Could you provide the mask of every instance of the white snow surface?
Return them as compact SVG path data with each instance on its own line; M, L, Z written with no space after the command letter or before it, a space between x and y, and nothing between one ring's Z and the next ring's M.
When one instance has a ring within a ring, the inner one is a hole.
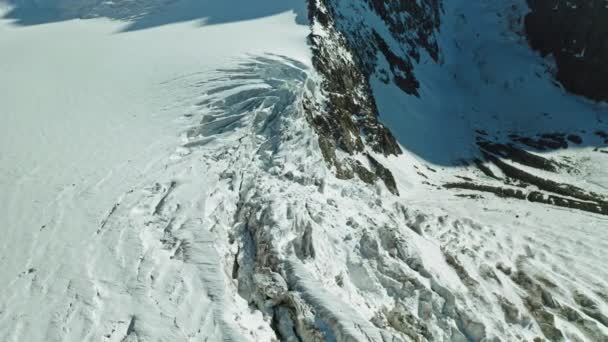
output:
M526 202L494 198L466 199L428 184L451 180L456 176L480 177L476 170L445 166L440 145L424 146L433 123L445 108L454 108L476 96L498 96L504 75L490 69L490 84L467 83L485 94L457 93L439 78L445 69L461 71L449 49L443 67L417 65L424 88L422 101L373 83L381 113L396 113L390 102L408 109L412 127L397 116L384 119L402 143L405 153L398 157L374 156L394 172L402 196L394 196L380 183L371 186L357 179L338 180L324 162L314 133L303 114L302 101L312 98L322 101L306 40L309 30L289 11L210 25L198 15L132 30L131 14L82 20L67 14L65 19L29 26L7 19L0 22L0 226L4 237L0 243L0 341L270 341L278 338L271 311L254 308L256 287L273 283L254 284L252 238L267 243L267 252L287 270L278 283L304 300L301 319L323 332L322 340L353 341L424 340L417 324L425 322L434 341L531 340L543 331L527 313L523 300L528 294L495 266L521 271L546 286L552 297L586 318L583 325L555 317L555 325L571 340L591 341L608 334L608 327L577 308L577 292L592 300L601 314L608 312L608 272L601 261L608 259L608 220L603 216ZM579 182L593 182L596 191L607 191L606 161L588 147L552 153L578 160L586 172ZM585 117L597 117L603 109L546 87L541 94L553 109L580 109ZM314 256L300 256L304 227L311 226ZM512 322L506 322L500 300L504 298L520 311ZM508 99L494 106L500 124L507 122ZM482 57L501 58L491 46L474 50ZM521 47L523 69L534 56L515 41L506 40ZM453 117L454 127L478 128L479 121L462 123ZM445 257L451 254L466 272L457 271ZM516 102L513 109L529 108L528 103ZM243 276L233 277L235 260ZM249 6L247 1L229 1L232 5ZM437 103L430 94L450 100ZM474 14L478 8L463 6ZM485 29L488 35L501 33Z
M124 31L131 23L104 18L84 20L75 19L28 26L6 19L0 20L0 192L2 236L0 258L0 341L118 341L124 338L132 318L139 338L161 341L239 335L254 340L269 340L260 314L251 314L242 300L225 288L220 259L206 221L219 204L212 194L219 181L217 176L224 165L218 162L207 166L203 160L214 158L217 148L186 156L189 148L182 147L188 128L202 117L197 105L211 72L248 56L270 53L285 55L307 64L310 59L306 43L307 27L296 24L293 10L254 19L206 25L198 20L179 22L133 31ZM183 221L173 224L195 242L197 267L170 260L170 250L162 255L150 227L152 202L166 190L164 182L174 181L180 186L174 193L183 200ZM221 322L233 310L238 313L229 326ZM248 1L232 1L231 6L249 7ZM106 217L121 213L116 222Z

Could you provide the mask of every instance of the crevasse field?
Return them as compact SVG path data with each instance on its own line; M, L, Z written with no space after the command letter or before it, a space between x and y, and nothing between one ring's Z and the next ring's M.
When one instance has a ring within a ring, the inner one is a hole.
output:
M370 82L382 121L396 135L404 154L384 156L365 149L393 173L400 195L391 194L383 183L339 178L324 158L318 137L305 113L312 103L324 110L323 78L314 70L308 37L311 32L330 41L331 31L317 23L308 24L305 0L53 1L0 0L0 341L455 341L532 341L541 335L551 340L604 342L608 332L608 221L605 215L575 209L443 186L466 181L541 194L543 200L554 194L545 188L512 183L503 170L519 170L558 183L580 187L584 197L604 199L608 192L607 145L594 130L606 126L608 107L572 96L555 86L546 71L549 63L527 48L521 37L509 31L510 18L494 15L506 11L515 16L512 4L521 0L447 1L439 39L444 61L435 65L425 53L414 67L421 84L420 99L405 95L394 85L372 75ZM505 158L479 169L472 163L452 164L454 159L476 157L475 132L499 142L513 132L531 136L569 130L578 134L583 143L531 155L561 168L555 173ZM345 17L359 19L386 35L384 24L357 1L348 0L336 6ZM392 67L380 57L375 76L385 74ZM353 61L351 53L340 48L333 46L342 60ZM353 156L367 168L370 162L361 154Z
M224 22L207 24L205 16L131 31L127 22L105 18L60 20L32 26L23 26L11 19L0 19L0 225L2 231L0 241L0 341L82 341L121 340L135 313L152 318L144 321L147 336L154 340L177 340L185 336L213 336L215 330L223 330L221 322L205 316L212 313L206 293L211 286L223 291L224 284L203 285L195 270L169 270L172 275L158 275L158 283L178 272L188 272L164 287L155 300L152 286L142 285L136 271L143 249L148 249L144 232L121 233L109 239L101 238L98 232L107 216L126 194L145 189L152 195L162 190L157 183L172 174L188 151L182 147L187 131L200 116L197 105L205 82L213 70L233 64L243 57L273 52L307 63L310 58L306 42L307 26L295 24L296 13L287 4L277 11L270 7L265 14L263 0L251 16L228 18ZM215 204L204 201L218 179L212 168L197 164L197 180L190 181L188 175L177 176L197 200L191 204L198 220L203 220ZM239 311L240 323L230 329L251 331L254 339L269 333L257 330L256 321L262 318L238 307L233 294L226 294L227 300L216 304L222 310ZM215 11L251 6L247 1L225 1L220 5L211 5L211 1L202 1L199 6L218 7ZM185 16L184 8L167 8L165 15ZM206 263L214 249L203 245L200 257ZM167 297L173 290L186 304L180 307ZM163 265L162 256L153 256L150 262ZM145 218L143 213L131 212L134 217ZM2 14L9 10L9 5L3 4Z

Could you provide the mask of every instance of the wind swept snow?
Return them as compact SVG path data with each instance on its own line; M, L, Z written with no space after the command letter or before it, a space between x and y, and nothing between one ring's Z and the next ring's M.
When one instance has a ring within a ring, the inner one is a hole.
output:
M294 11L284 10L255 20L204 26L192 21L120 34L129 23L104 19L74 20L31 26L15 26L11 20L0 21L0 204L0 225L4 231L1 244L0 337L1 341L113 341L130 340L135 336L149 340L183 340L214 336L237 340L240 334L255 340L269 338L260 314L249 313L247 305L226 288L220 253L213 246L219 227L212 227L213 215L221 215L220 173L228 165L212 162L233 145L216 143L203 150L188 135L204 114L198 103L213 70L228 66L249 54L277 53L306 62L310 59L306 43L307 27L296 24ZM245 130L225 125L234 135ZM215 122L204 128L217 133L222 127L209 128ZM230 325L222 323L232 313ZM234 5L250 6L246 1Z

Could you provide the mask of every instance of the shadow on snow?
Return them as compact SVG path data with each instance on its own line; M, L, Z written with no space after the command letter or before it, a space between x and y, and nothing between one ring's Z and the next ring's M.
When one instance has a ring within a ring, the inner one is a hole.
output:
M306 3L302 0L258 0L254 1L238 0L147 0L124 2L116 2L100 0L5 0L11 9L2 18L14 20L16 24L24 26L44 24L75 19L81 19L101 17L112 19L129 21L131 23L122 31L133 31L181 22L198 21L202 26L244 21L271 16L290 11L295 13L297 24L307 24Z

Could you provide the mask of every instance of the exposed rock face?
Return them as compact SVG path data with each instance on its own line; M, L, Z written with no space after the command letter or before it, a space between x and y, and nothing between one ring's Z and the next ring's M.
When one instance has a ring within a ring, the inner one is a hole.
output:
M414 1L400 0L380 1L376 0L358 1L334 1L328 0L326 4L336 19L336 25L345 36L355 55L356 59L367 77L376 72L386 75L385 82L393 82L405 93L418 96L419 83L413 72L413 62L420 61L420 51L425 50L435 61L439 61L439 49L434 35L440 26L440 0L432 0ZM378 66L383 59L387 61L389 70L379 70ZM351 10L360 15L345 17L336 13L347 13ZM374 23L376 17L382 21L382 26Z
M386 83L392 82L407 94L418 96L419 83L413 72L413 61L419 61L421 48L425 50L435 61L439 61L439 49L434 35L439 26L440 0L408 1L402 0L380 1L356 1L310 0L309 5L309 17L312 29L310 41L314 56L313 61L315 68L324 78L322 89L327 100L322 106L307 103L309 118L320 137L319 144L328 163L335 168L338 177L346 179L356 176L368 184L381 179L392 193L399 194L391 172L366 152L366 148L375 153L386 155L396 155L402 152L391 132L379 122L378 111L369 81L371 75L376 74ZM370 166L363 165L358 159L337 157L336 149L352 156L363 152ZM374 27L373 23L365 18L381 17L384 27ZM361 15L347 17L342 14L353 10Z
M608 66L605 62L608 58L608 8L605 0L527 0L532 11L525 17L525 26L531 46L545 55L553 54L558 66L557 77L566 89L576 94L583 95L595 100L608 100Z
M402 151L390 131L379 122L377 109L366 74L362 70L345 36L337 30L334 18L324 1L309 1L309 14L312 30L309 40L314 54L313 61L315 68L323 77L322 90L327 100L322 104L311 102L305 103L305 109L312 124L319 136L319 144L326 162L335 168L336 174L339 178L348 179L356 175L366 183L373 183L378 180L383 180L389 190L394 194L398 193L392 174L371 156L366 155L371 167L366 167L358 160L351 158L339 158L336 154L337 149L351 156L365 152L366 146L373 152L385 155L397 155Z

